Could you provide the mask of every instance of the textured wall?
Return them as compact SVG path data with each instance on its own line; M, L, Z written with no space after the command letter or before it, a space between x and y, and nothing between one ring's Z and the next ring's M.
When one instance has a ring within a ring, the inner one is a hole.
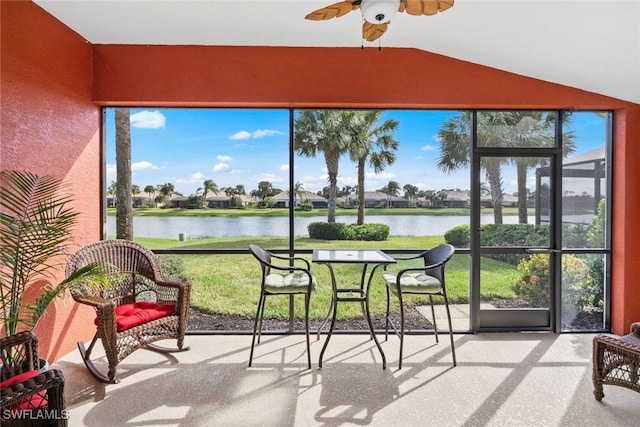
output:
M41 174L53 174L63 178L69 192L75 195L75 207L81 213L74 244L81 245L100 238L101 221L100 212L100 109L92 100L92 46L32 2L1 1L1 10L1 121L0 169L26 170ZM70 351L75 344L75 340L87 338L87 325L92 326L88 311L80 310L81 318L70 318L69 314L78 312L77 306L70 298L51 307L35 331L40 341L40 354L53 360ZM57 278L64 277L61 270Z

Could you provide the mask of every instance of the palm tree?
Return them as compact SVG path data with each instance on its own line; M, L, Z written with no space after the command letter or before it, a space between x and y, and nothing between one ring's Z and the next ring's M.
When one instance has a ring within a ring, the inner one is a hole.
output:
M381 189L378 191L380 191L387 195L387 206L389 207L391 204L391 197L396 196L398 196L400 190L400 186L398 182L394 181L389 181L389 183Z
M273 189L272 183L271 183L267 181L262 181L258 183L258 187L257 191L260 199L263 203L264 202L266 198L272 195Z
M212 180L209 179L204 181L202 190L203 192L203 198L205 202L205 206L207 205L206 198L207 198L207 194L210 192L217 195L219 191L217 184Z
M294 192L294 208L296 205L296 199L300 197L301 201L305 194L305 191L302 183L297 181L294 185L293 194Z
M350 124L353 118L354 112L341 110L302 110L294 122L294 146L297 154L307 157L314 157L320 152L324 153L325 161L328 173L329 188L328 207L328 223L335 223L336 196L338 169L340 156L348 151L350 146L351 133Z
M133 209L131 171L131 144L130 121L130 110L127 108L115 108L115 129L116 167L117 183L116 190L118 202L116 208L116 237L119 239L133 240Z
M411 184L407 184L403 186L404 196L409 200L410 206L414 206L414 201L419 191L418 187Z
M550 147L554 145L555 114L533 111L511 112L511 121L510 126L506 126L506 132L501 138L501 146L530 147ZM528 223L526 177L529 169L538 166L545 166L548 162L543 158L528 158L518 157L513 160L516 166L518 194L518 203L519 223ZM575 152L574 132L563 132L563 157Z
M456 170L467 166L470 161L471 139L471 112L464 112L459 115L449 119L443 124L438 133L438 137L440 144L440 154L437 165L439 169L446 173L450 173ZM503 195L501 164L505 159L491 157L483 159L481 166L485 171L491 194L494 212L494 222L502 225L502 193ZM495 140L494 136L496 128L501 122L498 115L505 114L500 112L488 112L477 115L477 140L478 146L486 146Z
M364 192L365 170L367 163L373 169L376 174L381 172L385 167L394 163L396 158L395 152L400 142L394 139L393 134L398 128L399 122L394 119L388 119L379 125L380 117L384 112L380 110L370 110L372 111L356 112L352 121L353 133L349 150L351 159L357 163L358 208L357 225L364 225L364 211L365 199Z
M116 207L117 198L116 200L117 194L116 195L117 182L112 180L110 184L107 188L107 195L112 197L112 207Z
M166 203L166 201L170 202L174 189L174 185L171 183L166 183L160 186L159 187L159 191L162 196L162 198Z
M533 111L511 111L509 112L484 112L477 115L477 146L526 147L553 146L555 120L553 114ZM441 150L438 167L448 173L469 164L471 141L471 113L467 112L448 120L439 131ZM502 166L508 159L495 157L483 158L481 166L485 171L494 209L494 222L502 225ZM516 167L518 192L519 222L527 223L526 176L529 168L542 164L543 158L517 158L513 160ZM572 132L565 132L563 136L563 155L567 155L575 149Z
M156 188L152 185L148 185L144 187L144 192L148 194L149 198L149 206L151 206L153 200L152 198L156 191Z

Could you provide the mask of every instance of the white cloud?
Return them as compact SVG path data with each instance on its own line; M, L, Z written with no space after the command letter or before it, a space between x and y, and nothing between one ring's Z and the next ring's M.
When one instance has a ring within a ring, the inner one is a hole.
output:
M232 174L237 175L242 174L242 170L234 169L229 172Z
M165 128L166 118L163 114L158 111L142 111L137 113L131 114L130 119L131 126L135 128L143 128L152 129Z
M182 184L186 183L190 184L195 183L199 183L203 182L207 178L206 177L203 173L199 172L196 172L191 174L188 178L180 178L176 180L177 185L178 184Z
M285 181L281 178L276 176L277 175L266 173L261 173L257 175L252 178L257 182L266 181L273 183L281 183Z
M261 129L251 132L244 130L238 132L232 135L229 139L236 140L241 140L253 138L253 139L271 136L275 135L282 134L282 132L276 130L264 129Z
M288 164L283 164L278 168L283 171L288 171L290 168Z
M141 161L139 162L135 162L131 164L131 169L135 171L136 170L156 170L161 169L161 167L153 164L151 162L145 161Z
M264 129L260 129L255 131L254 131L252 135L253 138L259 138L276 135L281 134L282 134L282 132L275 130Z
M230 137L230 139L235 140L240 140L247 139L251 138L251 133L248 132L243 130L234 134Z
M232 157L225 155L220 155L216 156L216 159L221 162L228 162L233 160Z
M373 172L370 172L366 174L368 178L377 179L388 179L390 180L397 177L394 173L384 172L377 174Z
M228 170L229 169L229 165L223 162L220 162L214 166L212 170L215 172L219 172Z
M424 146L419 150L424 151L436 151L437 149L437 148L431 145L428 144Z

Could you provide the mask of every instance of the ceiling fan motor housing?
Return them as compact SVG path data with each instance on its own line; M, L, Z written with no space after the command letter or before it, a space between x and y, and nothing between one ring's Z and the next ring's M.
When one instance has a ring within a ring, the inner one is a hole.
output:
M364 19L373 24L382 24L390 21L397 12L400 4L400 0L362 0L360 4L360 8Z

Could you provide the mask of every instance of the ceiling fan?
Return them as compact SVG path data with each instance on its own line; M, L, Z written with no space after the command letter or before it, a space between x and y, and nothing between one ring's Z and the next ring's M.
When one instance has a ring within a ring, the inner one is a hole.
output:
M388 28L389 22L397 12L405 12L411 15L434 15L439 12L443 12L450 8L454 5L454 0L345 0L314 11L308 14L304 19L320 21L340 17L353 10L360 9L363 17L363 26L362 31L363 39L370 42L376 40L382 36Z

